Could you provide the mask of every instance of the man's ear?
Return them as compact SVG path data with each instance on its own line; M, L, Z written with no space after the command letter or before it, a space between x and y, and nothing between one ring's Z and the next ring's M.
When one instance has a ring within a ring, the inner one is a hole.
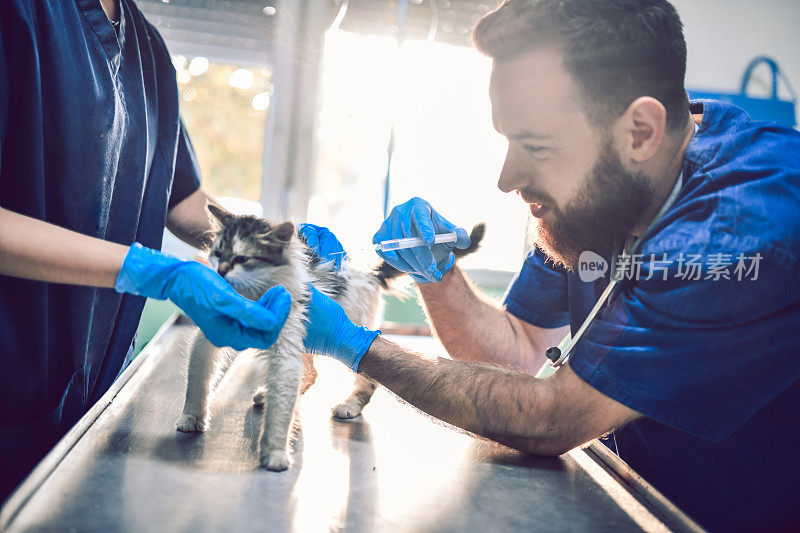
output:
M224 226L233 218L233 214L222 208L214 204L208 203L207 207L212 216L215 218Z
M644 163L654 156L660 148L666 133L666 122L667 114L664 105L656 99L651 97L639 97L630 104L618 122L624 142L623 149L631 161L638 163Z

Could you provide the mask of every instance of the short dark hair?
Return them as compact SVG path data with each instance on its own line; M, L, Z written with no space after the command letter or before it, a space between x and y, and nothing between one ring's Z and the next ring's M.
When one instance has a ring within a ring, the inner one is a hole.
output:
M678 129L688 122L688 99L684 86L686 63L686 46L681 22L676 10L667 0L508 0L479 21L473 33L473 40L478 50L498 61L512 58L527 51L550 45L557 45L563 51L565 68L575 80L584 109L595 124L605 126L616 120L635 99L642 96L650 96L660 101L667 109L667 129Z

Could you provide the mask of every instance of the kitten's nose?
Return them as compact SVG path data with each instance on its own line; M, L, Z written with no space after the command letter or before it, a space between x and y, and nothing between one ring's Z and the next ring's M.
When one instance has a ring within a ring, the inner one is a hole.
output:
M232 267L231 263L227 262L220 262L217 269L220 276L225 277L225 276L232 268Z

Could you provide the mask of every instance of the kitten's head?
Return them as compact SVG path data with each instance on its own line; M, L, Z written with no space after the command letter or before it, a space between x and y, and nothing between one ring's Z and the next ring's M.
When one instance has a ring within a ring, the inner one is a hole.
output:
M235 215L215 205L208 205L209 210L219 223L219 229L209 249L209 260L213 268L235 287L253 285L259 278L259 273L266 269L277 267L288 264L288 259L285 253L295 230L294 225L290 222L275 224L263 219L252 216L243 216Z

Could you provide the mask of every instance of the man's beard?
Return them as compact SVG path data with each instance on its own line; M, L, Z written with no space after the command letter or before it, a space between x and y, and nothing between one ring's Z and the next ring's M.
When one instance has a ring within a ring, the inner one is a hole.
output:
M562 210L552 206L554 218L552 225L539 218L535 243L551 260L571 270L577 267L579 256L584 251L592 251L606 257L617 251L650 206L653 196L651 183L644 174L630 173L623 168L619 155L613 147L609 138L604 141L601 154L590 172L585 189Z

